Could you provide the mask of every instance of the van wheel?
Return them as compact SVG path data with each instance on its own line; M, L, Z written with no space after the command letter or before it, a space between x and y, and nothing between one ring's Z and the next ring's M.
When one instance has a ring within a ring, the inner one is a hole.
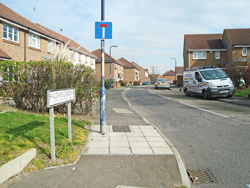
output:
M184 92L186 96L190 96L189 92L188 91L186 87L184 90Z
M209 99L207 92L207 91L204 90L202 93L203 100L204 98L205 100Z

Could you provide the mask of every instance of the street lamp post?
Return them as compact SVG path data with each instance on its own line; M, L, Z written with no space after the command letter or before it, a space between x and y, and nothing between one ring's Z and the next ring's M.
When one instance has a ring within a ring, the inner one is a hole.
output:
M117 45L114 45L110 46L110 91L111 89L111 48L114 47L119 47Z
M176 58L170 58L175 60L175 86L177 86L176 71Z

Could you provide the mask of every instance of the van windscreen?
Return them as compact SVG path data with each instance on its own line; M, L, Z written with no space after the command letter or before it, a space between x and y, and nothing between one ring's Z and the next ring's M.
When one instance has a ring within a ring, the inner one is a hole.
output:
M200 71L200 72L204 79L208 80L221 79L226 78L228 77L224 71L220 69L215 69L213 70L206 70L202 71L204 70Z

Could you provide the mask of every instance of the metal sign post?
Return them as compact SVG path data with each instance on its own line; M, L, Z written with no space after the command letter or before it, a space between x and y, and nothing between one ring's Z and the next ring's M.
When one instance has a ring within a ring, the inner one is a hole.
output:
M105 134L106 118L106 93L104 81L105 77L104 75L105 65L104 52L105 54L105 39L112 39L112 22L104 22L105 18L104 14L105 8L104 6L105 2L104 0L101 0L101 22L95 22L95 39L101 39L101 80L100 99L100 130L101 134Z
M70 89L56 90L47 90L47 106L49 109L50 128L50 134L51 152L51 158L54 162L55 160L55 142L54 123L54 106L56 106L64 103L68 103L68 138L71 142L72 141L71 128L71 102L75 100L75 89L68 88Z

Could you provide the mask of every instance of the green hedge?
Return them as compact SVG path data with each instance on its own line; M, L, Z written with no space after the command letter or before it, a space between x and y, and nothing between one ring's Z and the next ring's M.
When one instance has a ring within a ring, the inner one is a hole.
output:
M72 104L72 112L86 114L90 112L92 105L94 101L94 97L92 94L92 83L94 83L95 78L94 73L92 69L81 64L75 65L75 67L72 63L66 62L58 62L36 61L31 61L27 63L14 61L2 61L0 64L0 75L2 75L3 79L1 82L0 87L8 96L12 97L15 102L17 108L34 111L35 112L44 112L48 111L47 106L47 90L56 89L71 88L75 88L76 92L76 100ZM66 113L67 108L66 105L61 105L56 107L55 106L55 111L62 113Z

